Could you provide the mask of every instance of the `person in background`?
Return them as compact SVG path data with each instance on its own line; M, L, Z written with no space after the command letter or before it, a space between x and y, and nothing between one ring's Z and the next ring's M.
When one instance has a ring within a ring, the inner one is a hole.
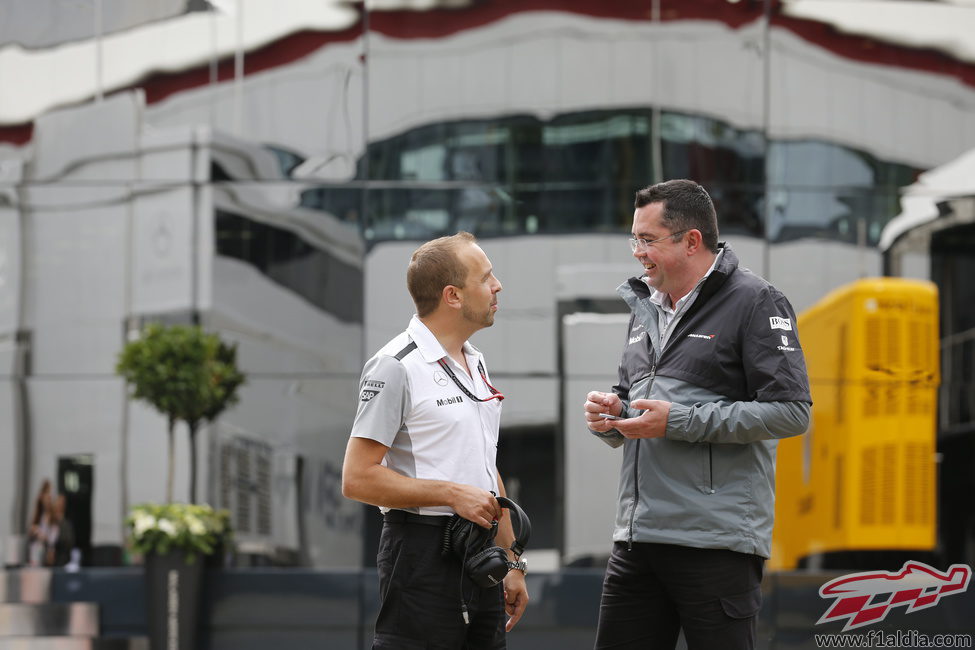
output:
M473 333L494 323L501 286L487 256L468 232L427 242L415 251L407 269L407 286L417 309L406 330L381 348L365 365L360 384L359 404L343 466L343 495L379 507L385 515L377 559L381 599L373 648L451 648L473 650L506 648L506 633L519 621L529 600L524 577L525 565L509 551L509 572L495 588L481 588L465 577L461 558L441 552L446 524L454 513L486 529L499 520L497 544L507 549L515 539L509 515L500 508L494 494L506 495L496 464L502 394L491 385L482 353L467 341Z
M75 546L75 537L73 524L67 516L65 495L59 494L54 498L50 521L47 532L45 555L45 566L55 567L68 565L72 558L72 552Z
M773 518L776 440L803 433L808 427L811 402L808 379L792 306L782 292L741 266L731 247L718 241L717 217L708 193L691 180L671 180L637 191L630 246L644 273L623 283L617 291L632 310L619 369L619 382L610 392L590 391L584 406L585 421L592 433L611 447L624 447L613 546L605 574L595 648L600 649L673 649L682 629L689 650L754 648L765 558L769 558Z
M45 559L45 553L49 526L52 510L51 483L49 479L43 479L42 483L34 502L30 519L28 523L27 538L27 551L28 565L34 567L43 566Z

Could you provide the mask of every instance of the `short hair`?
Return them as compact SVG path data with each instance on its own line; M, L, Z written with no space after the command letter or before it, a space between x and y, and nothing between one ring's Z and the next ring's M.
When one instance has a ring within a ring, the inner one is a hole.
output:
M718 229L716 213L712 200L704 188L693 180L677 179L654 184L636 192L634 207L638 209L653 203L664 203L662 218L665 226L675 233L692 229L700 230L705 248L715 254L718 250ZM674 238L680 240L679 236Z
M454 235L442 237L427 242L420 246L413 254L407 270L407 287L416 307L418 317L423 317L433 312L439 304L444 287L450 285L460 288L464 287L468 270L457 254L459 248L463 243L476 244L476 238L468 232L462 231Z

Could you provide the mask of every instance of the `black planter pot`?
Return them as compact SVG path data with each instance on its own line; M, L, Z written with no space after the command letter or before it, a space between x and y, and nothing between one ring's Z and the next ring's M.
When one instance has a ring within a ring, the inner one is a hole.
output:
M188 562L185 554L177 550L164 554L148 553L145 559L145 569L148 612L147 620L151 650L195 650L204 571L203 557L197 555L192 563Z

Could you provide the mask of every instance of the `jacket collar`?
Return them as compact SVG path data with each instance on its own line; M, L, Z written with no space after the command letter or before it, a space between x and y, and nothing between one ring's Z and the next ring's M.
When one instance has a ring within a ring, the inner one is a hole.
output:
M739 266L739 260L729 245L725 242L719 242L718 247L724 250L716 266L702 286L699 298L706 298L716 292ZM648 299L653 291L640 276L633 276L617 288L617 293L626 300L628 295L640 299Z

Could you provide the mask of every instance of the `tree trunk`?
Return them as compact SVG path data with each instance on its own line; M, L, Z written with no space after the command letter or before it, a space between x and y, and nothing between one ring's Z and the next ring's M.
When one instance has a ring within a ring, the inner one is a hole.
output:
M196 434L199 426L198 422L188 423L189 432L190 460L190 503L196 503L196 490L197 468L197 457Z
M172 503L173 499L174 464L175 460L174 436L175 420L170 417L168 429L168 467L166 489L166 503Z

